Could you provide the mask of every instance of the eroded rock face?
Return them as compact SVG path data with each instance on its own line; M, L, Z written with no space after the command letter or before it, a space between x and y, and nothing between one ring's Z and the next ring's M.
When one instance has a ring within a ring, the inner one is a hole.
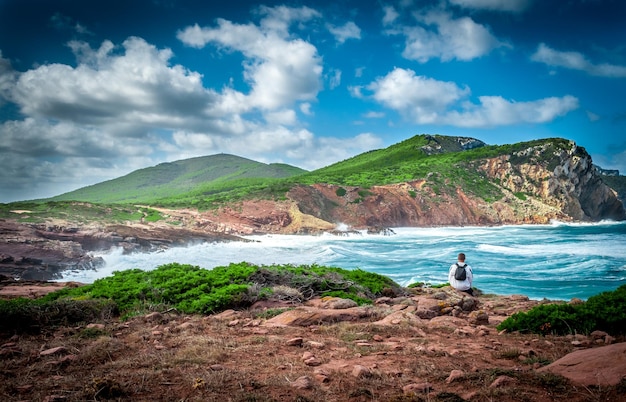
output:
M323 184L296 187L287 194L297 205L300 212L330 222L340 222L355 228L365 229L374 227L484 225L546 223L552 220L574 221L625 220L626 213L615 192L605 185L593 165L590 157L584 149L570 141L570 149L564 149L549 143L528 148L510 155L504 155L483 160L475 167L500 186L502 198L489 202L465 192L464 188L457 188L455 194L437 193L423 180L419 180L397 184L371 187L366 192L359 187L340 186Z

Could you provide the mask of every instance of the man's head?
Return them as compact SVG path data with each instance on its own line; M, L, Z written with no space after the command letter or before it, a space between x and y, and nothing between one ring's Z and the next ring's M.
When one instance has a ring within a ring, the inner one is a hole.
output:
M458 256L458 261L460 262L464 262L466 257L464 253L459 253Z

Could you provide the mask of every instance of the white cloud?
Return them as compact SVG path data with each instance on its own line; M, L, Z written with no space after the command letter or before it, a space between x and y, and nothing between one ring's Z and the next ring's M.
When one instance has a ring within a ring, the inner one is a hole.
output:
M244 77L251 87L250 94L243 99L250 108L277 109L288 106L294 102L314 99L321 88L322 61L313 45L300 39L287 39L288 32L284 31L294 19L308 19L317 15L307 8L293 9L279 6L279 11L271 12L272 9L263 8L268 17L262 20L260 26L251 24L243 25L220 19L215 28L208 27L202 28L197 25L185 28L177 34L178 39L190 46L201 48L210 43L232 50L241 51L247 59L244 63Z
M572 96L552 97L526 102L507 100L499 96L479 96L479 104L474 104L467 100L470 93L469 88L461 88L452 82L445 82L422 76L415 75L414 71L397 68L388 74L369 84L366 88L372 93L371 97L383 105L400 113L408 119L419 124L429 124L450 125L460 127L488 127L526 123L540 123L549 122L579 107L578 99Z
M416 76L414 71L397 68L384 77L378 79L368 85L367 89L373 93L372 98L385 106L397 111L408 117L420 123L436 123L437 121L450 105L467 95L469 91L458 87L455 83L438 81L424 76Z
M203 88L200 74L190 71L179 65L171 66L167 62L173 55L169 49L160 50L139 38L128 38L123 44L124 54L113 54L115 46L106 40L99 49L93 50L85 43L73 42L69 45L76 52L79 64L76 68L62 64L48 64L22 73L12 91L12 100L19 105L22 113L29 116L49 118L86 124L134 125L144 127L162 126L166 127L193 126L210 117L212 109L216 108L219 98L216 92Z
M388 5L383 7L384 15L382 20L382 24L385 26L391 25L392 24L399 18L399 14L393 6Z
M308 102L304 102L300 104L299 108L302 113L306 115L312 115L313 113L311 109L312 105Z
M483 25L477 23L469 17L453 18L450 13L438 11L431 11L424 14L415 13L415 17L419 25L413 26L405 26L402 31L406 38L406 42L403 56L408 59L424 63L433 58L438 58L444 62L453 60L468 61L487 54L496 48L508 45L500 41Z
M363 117L372 119L376 119L385 117L385 113L383 112L378 112L370 111L364 114L363 113Z
M465 104L463 111L448 111L442 118L442 123L463 127L488 127L519 124L524 123L544 123L549 122L579 107L578 99L569 95L562 97L551 97L533 101L519 102L507 100L499 96L483 96L479 97L480 104Z
M337 88L341 83L341 78L342 74L341 70L335 69L334 69L329 72L328 82L329 80L329 87L331 90Z
M295 22L304 22L312 19L321 17L321 14L317 11L308 7L304 6L296 8L292 7L282 6L273 7L259 6L259 15L265 15L266 17L261 20L261 27L265 30L281 33L284 37L288 36L289 27Z
M531 57L531 61L540 62L552 67L561 67L585 72L591 75L614 78L621 78L626 77L626 66L615 65L606 63L599 64L595 64L589 61L582 53L570 51L559 51L551 48L544 43L540 43L535 53Z
M355 23L350 21L343 25L338 27L328 24L327 27L334 36L337 41L341 44L350 39L361 39L361 30Z
M271 125L283 125L288 126L293 125L297 123L297 117L295 111L291 109L284 109L282 110L274 111L265 113L264 116L265 120Z
M449 0L451 4L454 4L465 8L479 10L486 10L519 13L524 11L532 4L533 0Z

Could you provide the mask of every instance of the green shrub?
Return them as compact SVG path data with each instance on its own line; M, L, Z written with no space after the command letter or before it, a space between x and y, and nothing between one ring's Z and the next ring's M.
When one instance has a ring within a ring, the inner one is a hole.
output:
M546 304L537 306L527 312L519 312L506 319L498 326L499 330L527 332L542 334L554 334L561 335L581 333L579 334L588 334L595 330L601 330L615 336L626 334L626 285L622 285L614 291L604 292L591 297L584 303L575 305L562 303L556 304Z
M160 266L150 272L137 269L114 272L112 276L96 280L93 284L52 293L42 299L48 302L57 300L100 299L111 300L126 316L134 311L152 310L156 307L172 306L182 312L205 314L232 308L250 306L255 300L272 298L276 292L270 290L281 286L293 288L304 299L320 296L329 292L341 292L341 297L351 298L361 304L369 302L374 298L387 293L397 294L402 293L401 287L387 277L358 269L352 270L314 265L282 265L258 266L243 262L214 268L209 270L195 266L173 263ZM279 299L282 294L275 294Z
M340 188L337 188L336 192L335 192L338 197L342 197L346 195L347 191L342 187L338 187Z

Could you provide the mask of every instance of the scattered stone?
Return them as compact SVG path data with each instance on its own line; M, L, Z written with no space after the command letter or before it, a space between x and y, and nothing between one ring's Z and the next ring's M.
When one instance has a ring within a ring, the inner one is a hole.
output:
M489 315L485 312L481 310L476 310L478 311L473 311L469 313L468 318L470 324L479 325L488 325L489 323Z
M320 342L313 341L309 341L308 340L307 345L315 349L324 349L325 345L324 343Z
M289 346L301 346L303 343L303 338L299 337L295 337L297 338L292 338L286 341L286 345Z
M291 386L295 388L304 390L313 388L313 380L308 376L301 376L294 381L290 383Z
M355 365L352 371L352 376L356 378L363 378L371 376L371 371L367 367L360 365Z
M515 382L515 379L511 377L505 375L501 375L494 380L489 387L490 388L497 388L508 385Z
M61 346L57 347L56 347L45 350L41 352L40 351L40 356L45 356L57 354L66 353L67 351L67 349L65 347Z
M163 315L161 313L157 312L153 312L144 316L144 320L147 322L162 322L164 319Z
M345 309L357 307L359 305L353 300L333 297L326 300L322 299L323 300L322 307L328 309Z
M414 395L418 393L426 393L431 391L432 390L432 386L430 383L426 382L424 383L412 383L407 385L403 387L403 391L405 395Z
M231 327L237 326L240 322L240 320L238 319L236 319L231 321L227 324L230 328Z
M91 323L86 326L87 329L92 329L103 330L105 329L105 325L103 324L95 323Z
M175 327L174 330L179 331L183 331L194 327L194 324L191 322L185 322Z
M304 364L308 366L318 366L322 364L322 362L314 356L304 360Z
M219 364L214 364L209 366L209 368L213 371L220 371L224 370L224 366L223 366Z
M446 383L450 384L451 383L457 380L464 378L465 374L462 370L452 370L448 378L446 379Z

